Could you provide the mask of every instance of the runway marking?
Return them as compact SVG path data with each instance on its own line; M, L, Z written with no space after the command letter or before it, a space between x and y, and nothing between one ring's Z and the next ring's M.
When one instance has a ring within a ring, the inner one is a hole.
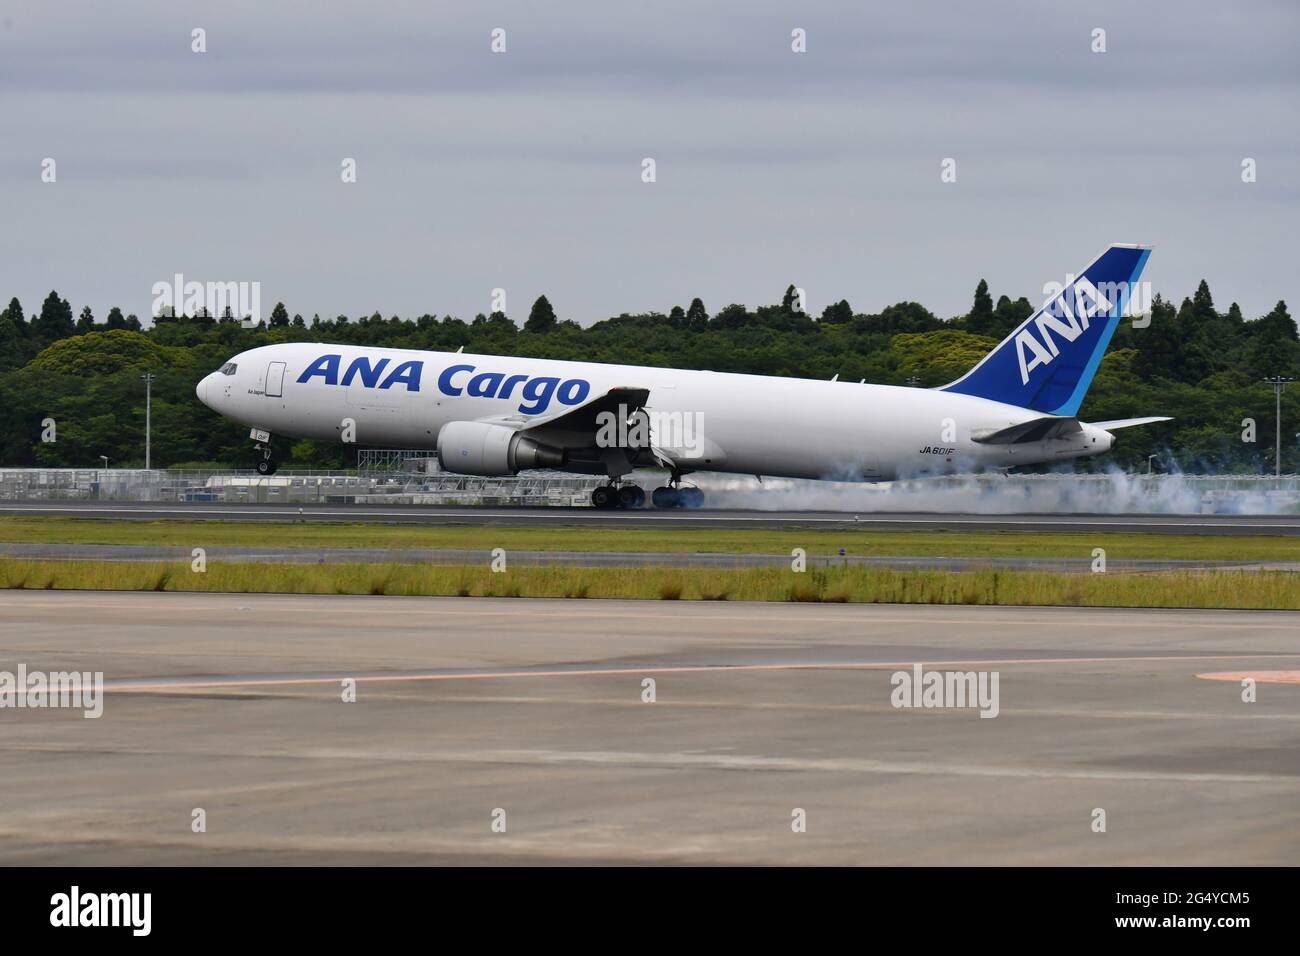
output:
M885 662L857 662L667 665L518 669L392 673L370 675L341 673L335 676L239 675L187 678L128 678L104 681L104 690L134 692L231 687L337 684L346 679L369 683L452 680L484 680L514 678L547 678L581 676L619 676L672 673L704 673L803 670L873 670L906 669L918 664L924 667L954 667L977 668L996 666L1119 663L1163 663L1253 659L1300 658L1300 653L1275 654L1055 658L1013 658L970 660L916 660Z
M1238 682L1247 679L1252 679L1259 683L1292 684L1300 684L1300 669L1291 671L1263 671L1225 672L1196 674L1199 679Z

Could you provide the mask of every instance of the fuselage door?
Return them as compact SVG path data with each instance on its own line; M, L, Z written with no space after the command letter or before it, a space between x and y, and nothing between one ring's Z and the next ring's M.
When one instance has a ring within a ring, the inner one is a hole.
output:
M275 361L269 364L266 375L265 393L266 397L282 397L283 391L283 380L286 366L284 362Z

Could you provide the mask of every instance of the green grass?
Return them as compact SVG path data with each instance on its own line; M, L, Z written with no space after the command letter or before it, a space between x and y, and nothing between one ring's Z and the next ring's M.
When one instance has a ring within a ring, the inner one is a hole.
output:
M1300 609L1300 574L1289 572L1171 572L1155 574L1070 574L984 570L965 573L840 567L797 574L783 568L725 569L518 567L499 574L481 566L339 564L307 566L211 562L206 573L194 573L186 563L35 562L0 558L0 588L327 594L439 595L562 598L613 598L659 600L710 600L938 604Z
M836 554L841 547L852 555L984 557L1091 557L1092 548L1105 548L1109 559L1300 560L1300 540L1278 536L1214 536L1125 533L1041 533L1037 532L713 529L604 528L566 527L527 528L450 526L433 528L394 525L195 521L139 522L88 518L0 518L0 542L30 543L115 544L191 547L236 546L469 549L480 550L630 551L674 553L787 553L799 546L812 555Z

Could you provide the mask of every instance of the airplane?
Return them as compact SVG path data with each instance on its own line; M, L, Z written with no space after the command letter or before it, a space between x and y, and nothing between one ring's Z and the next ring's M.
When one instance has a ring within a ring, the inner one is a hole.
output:
M530 469L549 469L605 476L590 498L597 509L643 507L647 494L627 477L637 468L663 469L670 477L650 495L655 508L701 507L704 492L683 482L685 475L705 471L777 477L870 481L1005 469L1099 455L1111 449L1118 429L1171 420L1152 416L1086 424L1076 415L1151 251L1149 246L1114 243L1083 268L966 374L938 389L596 363L299 342L262 346L240 353L197 383L197 397L211 409L250 428L259 475L276 472L275 439L304 438L398 448L434 448L445 472L502 477Z

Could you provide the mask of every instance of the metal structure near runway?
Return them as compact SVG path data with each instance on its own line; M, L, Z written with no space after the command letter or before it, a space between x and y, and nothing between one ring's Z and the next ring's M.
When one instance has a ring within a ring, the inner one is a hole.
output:
M589 504L591 491L599 479L564 475L541 475L512 478L486 478L440 474L427 475L402 472L281 472L268 478L248 472L74 469L0 469L0 501L82 500L210 503L389 504L576 506Z
M595 477L546 472L527 472L516 477L490 478L455 475L437 471L409 470L413 460L401 451L385 461L374 460L371 468L348 471L281 471L269 478L245 471L95 469L0 469L0 501L112 501L182 503L458 505L588 507L591 491L600 481ZM1267 503L1262 513L1286 513L1300 510L1300 477L1151 475L1127 475L1124 480L1141 490L1145 499L1158 500L1175 486L1192 504L1188 512L1208 514L1240 512L1243 499ZM891 483L902 493L918 489L959 498L991 492L1023 491L1027 497L1046 488L1075 488L1094 493L1079 495L1084 501L1104 497L1115 476L1078 474L1015 475L992 474ZM736 479L698 475L698 484L716 494L732 488ZM789 482L768 482L762 487L772 494L788 493ZM874 511L869 504L849 509ZM826 487L843 489L847 486L826 483Z

